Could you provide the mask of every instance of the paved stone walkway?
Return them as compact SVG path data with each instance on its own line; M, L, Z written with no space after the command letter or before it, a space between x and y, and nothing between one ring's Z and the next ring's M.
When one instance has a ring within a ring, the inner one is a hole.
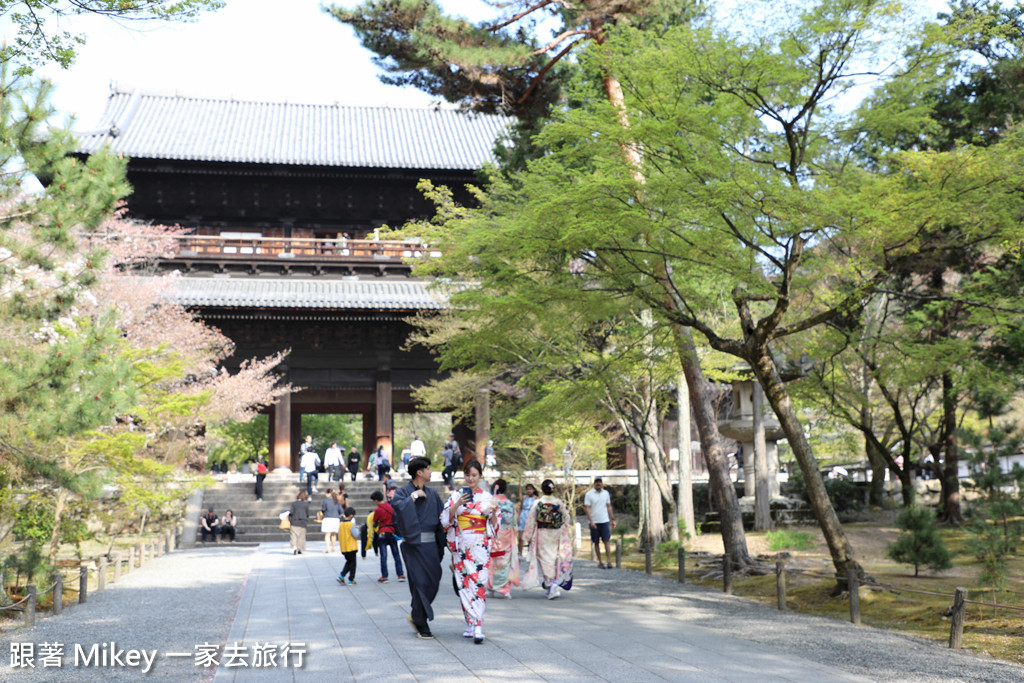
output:
M488 600L484 644L477 645L462 636L464 621L447 572L434 606L436 619L431 625L434 641L418 640L407 621L410 594L405 583L377 584L379 560L371 555L359 565L357 586L342 586L335 581L343 558L310 551L295 558L285 545L265 544L258 552L226 643L247 646L266 642L279 645L302 642L306 650L304 667L294 678L369 681L551 681L751 681L867 681L812 662L778 654L763 646L722 636L702 627L683 627L657 613L610 601L604 593L573 589L555 601L547 601L542 591L513 591L514 600ZM221 665L214 683L289 680L288 672L280 669L230 669Z
M323 553L320 542L298 557L282 542L251 548L223 545L180 551L157 558L82 605L68 608L62 616L41 619L35 628L0 632L0 681L215 681L477 681L673 681L798 682L882 680L921 683L933 681L1024 681L1024 668L950 651L937 644L839 621L786 613L708 588L687 586L633 572L598 570L592 562L578 562L574 590L551 602L539 591L513 591L514 600L488 600L485 643L477 645L462 637L463 623L447 570L435 605L434 640L419 640L408 623L409 593L405 583L377 584L379 560L371 554L360 563L355 587L335 582L344 558ZM149 672L125 664L128 650L144 650L156 660ZM41 649L45 643L61 643L65 648L59 665L44 666ZM13 666L13 650L34 646L35 666ZM212 650L220 666L195 663L205 645ZM116 660L98 661L104 652L121 651Z

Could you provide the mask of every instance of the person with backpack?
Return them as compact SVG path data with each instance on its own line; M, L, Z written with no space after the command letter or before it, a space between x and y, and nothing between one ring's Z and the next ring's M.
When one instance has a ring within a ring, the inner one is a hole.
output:
M523 535L524 542L528 545L527 558L528 566L521 581L521 588L526 589L539 586L546 588L548 600L558 598L563 590L572 589L572 563L573 551L570 530L571 517L564 503L554 495L554 482L547 478L541 485L542 495L530 509Z
M385 476L389 474L391 469L389 456L384 445L378 445L374 458L379 481L385 481Z
M356 584L355 577L357 561L357 554L359 547L360 527L354 524L355 508L347 507L344 511L344 517L339 524L338 541L340 550L345 559L345 564L337 579L340 584L352 586Z

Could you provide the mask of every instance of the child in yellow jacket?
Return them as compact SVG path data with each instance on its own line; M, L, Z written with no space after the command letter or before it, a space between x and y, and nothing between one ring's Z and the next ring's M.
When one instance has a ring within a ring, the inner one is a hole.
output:
M356 585L355 576L357 559L356 557L359 550L358 527L354 524L355 508L347 507L344 511L344 516L339 526L338 537L340 550L345 558L345 565L337 578L337 582L347 585ZM356 535L352 535L354 528Z

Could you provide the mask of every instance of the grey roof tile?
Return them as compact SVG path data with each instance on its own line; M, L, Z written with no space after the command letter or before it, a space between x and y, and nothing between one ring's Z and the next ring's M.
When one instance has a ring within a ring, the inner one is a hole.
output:
M411 108L326 105L246 101L152 94L139 91L113 90L96 130L78 133L80 152L90 153L107 144L114 153L134 158L371 168L474 170L493 160L493 145L512 119L508 117L472 114L446 108Z
M428 283L415 280L382 280L314 279L293 277L263 280L244 278L179 277L173 295L175 302L188 307L233 308L288 308L310 310L320 309L377 310L438 310L446 307L446 298L442 290L429 288Z

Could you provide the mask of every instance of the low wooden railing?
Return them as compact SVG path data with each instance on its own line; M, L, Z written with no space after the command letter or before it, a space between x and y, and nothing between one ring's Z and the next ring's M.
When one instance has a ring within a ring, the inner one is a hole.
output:
M336 260L397 260L439 257L441 253L418 241L362 240L331 238L281 238L269 237L247 238L193 235L179 236L177 257L208 257L250 260L254 259L309 258Z

